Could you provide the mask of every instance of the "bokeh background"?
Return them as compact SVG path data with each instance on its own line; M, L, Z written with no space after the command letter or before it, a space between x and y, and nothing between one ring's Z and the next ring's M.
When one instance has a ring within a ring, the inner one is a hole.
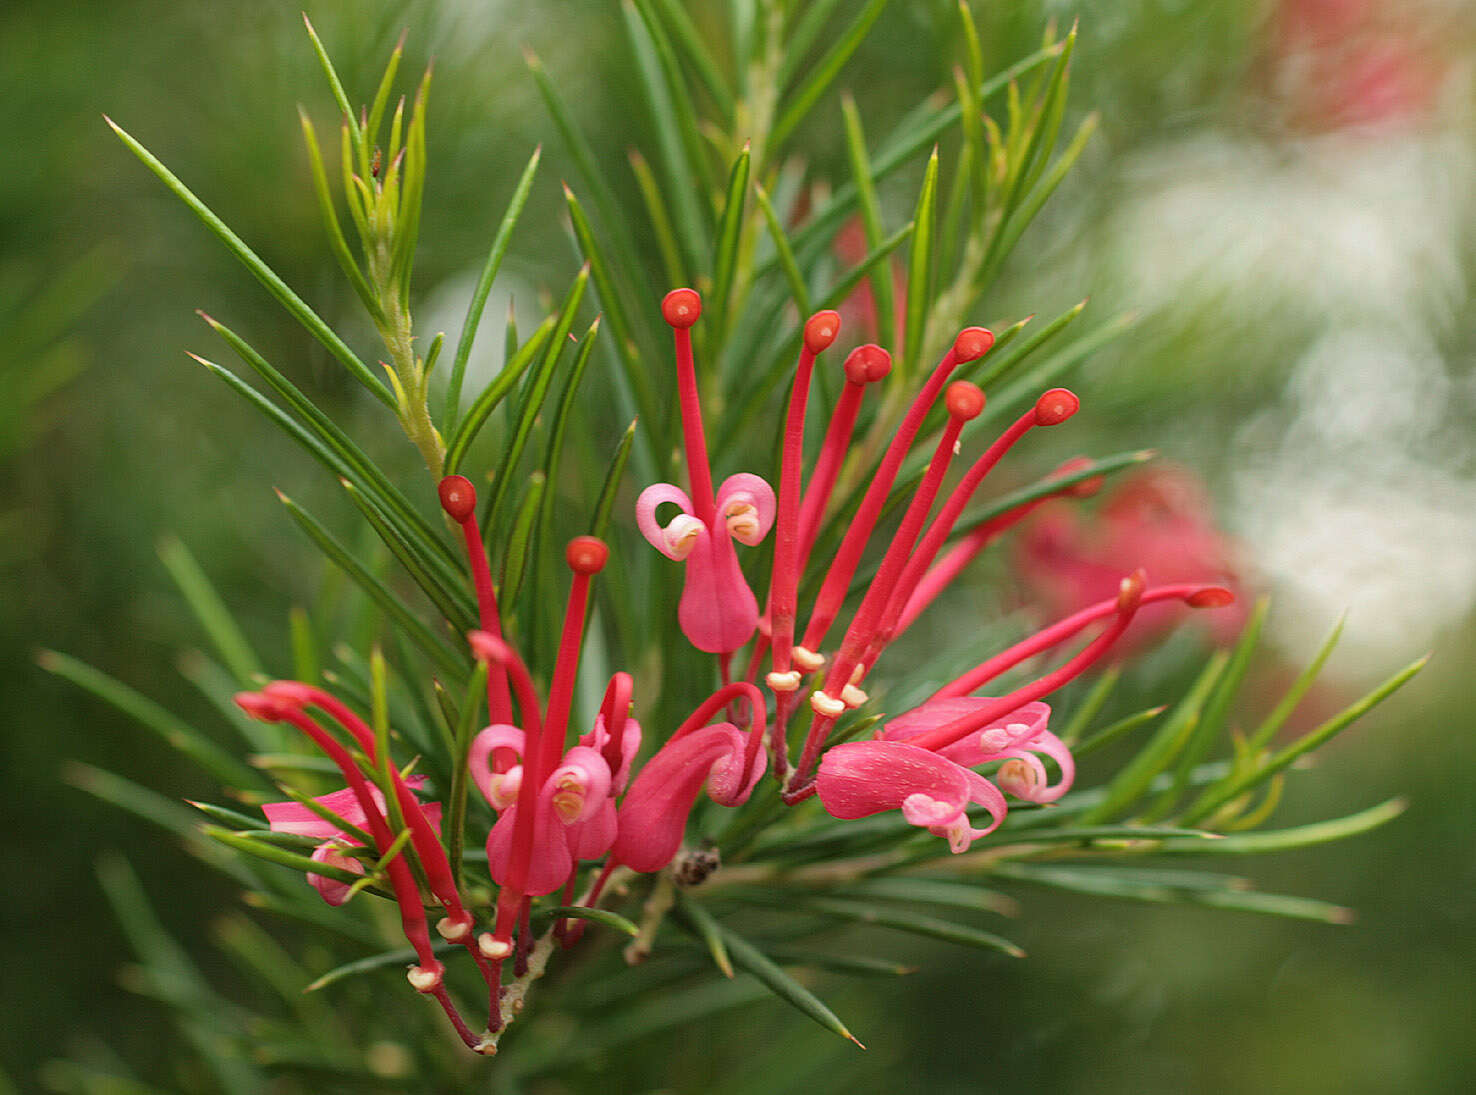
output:
M1371 837L1245 866L1267 888L1328 898L1358 910L1354 925L1331 927L1029 893L1011 933L1031 954L1020 964L915 946L916 975L829 992L872 1049L842 1051L772 1000L588 1064L566 1090L735 1091L753 1046L789 1046L792 1066L768 1091L935 1091L1467 1092L1476 1089L1476 868L1471 617L1476 591L1476 337L1470 324L1476 203L1473 6L1460 0L1009 0L979 10L993 69L1031 50L1048 20L1081 20L1071 111L1102 113L1099 136L1013 258L999 312L1053 314L1087 295L1103 315L1130 309L1136 326L1076 376L1098 452L1149 444L1208 483L1221 525L1238 540L1248 583L1275 594L1263 687L1283 684L1345 609L1348 633L1310 707L1329 705L1431 648L1429 671L1300 775L1276 821L1291 825L1407 794L1409 813ZM416 458L394 429L105 128L104 111L140 137L327 317L353 324L350 294L323 245L297 130L295 103L332 115L295 3L126 1L91 5L10 0L0 18L0 383L0 721L5 899L0 905L0 1089L70 1090L65 1059L126 1066L165 1091L186 1082L166 1010L128 990L128 948L101 898L94 866L116 852L134 864L165 923L228 994L233 975L212 949L213 931L239 895L156 831L78 790L75 761L112 769L180 798L210 791L153 738L34 664L43 646L80 656L189 716L206 708L177 665L202 638L157 557L162 536L179 536L204 563L261 650L283 650L288 604L318 579L319 565L271 496L276 484L324 511L342 512L329 483L184 354L211 348L195 307L226 320L330 405L387 465L412 472ZM577 263L562 223L557 175L570 170L521 58L535 47L609 165L650 136L636 129L615 5L567 0L527 3L315 3L310 11L354 95L366 95L401 28L409 27L407 72L435 57L430 189L416 273L421 324L453 330L503 201L534 143L549 156L499 286L561 285ZM951 5L895 0L843 78L876 133L952 73ZM1130 673L1121 703L1174 695L1190 657L1166 648ZM806 132L816 166L844 170L839 105L828 99ZM914 178L881 195L905 209Z

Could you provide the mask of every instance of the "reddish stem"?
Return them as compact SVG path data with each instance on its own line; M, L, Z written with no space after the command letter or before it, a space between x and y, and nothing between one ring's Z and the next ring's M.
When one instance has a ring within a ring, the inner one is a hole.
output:
M875 526L900 466L925 417L952 371L959 363L976 359L992 345L993 335L981 328L969 328L960 334L916 397L893 438L863 498L861 505L849 526L816 600L802 643L809 650L817 652L841 607L867 542Z
M1097 661L1127 628L1142 603L1145 579L1140 569L1123 581L1122 590L1115 604L1116 613L1108 627L1077 654L1055 670L1005 696L992 699L968 714L909 740L908 744L931 751L940 750L1028 703L1039 699L1074 679Z
M678 390L692 500L696 517L711 530L715 513L715 501L695 373L690 330L701 315L701 299L695 290L684 288L669 292L662 304L663 315L673 332L677 370Z
M1093 623L1116 613L1118 601L1114 598L1102 601L1065 618L992 657L938 690L930 699L940 699L967 695L1027 659L1069 639ZM1233 595L1221 587L1186 583L1161 586L1146 590L1140 598L1140 605L1175 599L1182 600L1194 607L1218 607L1233 600Z
M804 571L846 454L867 386L884 378L891 369L891 355L879 346L866 344L852 351L843 365L847 380L835 406L808 488L804 494L799 517L800 543L798 571Z
M501 639L500 616L486 551L476 517L477 496L474 486L462 475L444 477L439 484L438 493L444 510L461 528L476 596L481 630ZM499 666L488 666L487 695L489 723L511 723L512 713L506 670ZM506 755L495 758L503 772L512 765L511 757ZM503 755L510 751L500 750Z
M773 572L770 590L770 631L774 671L783 673L789 670L797 610L800 547L799 540L799 511L801 506L803 445L807 404L815 357L832 343L839 331L840 317L835 311L818 312L807 321L786 417L776 514Z

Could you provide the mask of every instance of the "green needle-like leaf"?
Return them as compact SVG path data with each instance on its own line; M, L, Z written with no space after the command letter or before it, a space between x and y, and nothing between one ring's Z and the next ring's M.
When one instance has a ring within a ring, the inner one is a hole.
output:
M861 215L868 248L876 248L884 238L884 231L861 119L853 98L847 93L842 99L847 145L853 180L858 192ZM892 338L895 331L893 278L890 264L876 267L871 275L870 281L876 309L877 330L884 341Z
M1073 754L1077 759L1092 753L1125 736L1134 730L1152 721L1166 710L1167 706L1155 706L1122 718L1088 737L1073 749Z
M674 916L680 925L690 931L708 951L714 963L724 976L731 979L735 974L720 924L701 902L688 898L679 892Z
M433 634L370 569L361 563L314 518L284 494L277 495L294 520L329 559L363 590L376 605L401 628L412 641L444 672L459 685L465 681L468 673L467 667L445 641Z
M721 333L727 326L729 303L738 256L740 234L745 222L745 212L750 170L750 147L746 142L734 163L729 176L724 209L719 221L717 241L713 264L712 314L719 320L716 339L720 341Z
M1247 751L1258 752L1270 744L1312 687L1340 640L1346 621L1345 613L1334 625L1313 659L1297 677L1282 698L1259 726L1247 736Z
M448 447L443 471L445 475L457 474L471 445L492 412L511 391L546 343L556 324L555 317L551 316L545 319L516 353L507 360L497 378L482 391L459 424L457 431Z
M770 148L777 150L807 116L850 58L881 14L888 0L869 0L862 10L844 32L835 37L831 46L820 59L808 70L808 74L798 87L783 96L784 109L775 122L770 137Z
M1000 952L1015 958L1025 957L1025 952L1018 945L997 935L954 922L900 910L880 907L865 903L829 898L802 898L798 905L806 910L855 922L883 927L981 949Z
M172 536L161 540L158 549L160 558L218 652L241 686L249 686L265 675L259 659L215 588L183 542Z
M543 471L536 471L529 476L527 489L516 512L511 530L506 538L499 584L501 603L506 606L517 601L528 569L531 544L537 528L537 519L542 507L543 497L548 483Z
M475 605L465 590L463 581L450 586L431 572L410 543L403 538L399 532L351 482L343 478L341 483L350 498L406 571L456 631L463 633L478 626Z
M352 254L339 222L315 130L305 109L298 107L316 196L318 200L330 248L344 273L349 279L356 293L376 324L383 327L386 320L377 296Z
M586 262L572 283L560 312L539 368L530 379L529 386L512 429L512 435L507 445L483 509L483 525L485 534L492 535L497 523L497 518L517 466L541 411L590 277L590 266Z
M762 185L755 181L754 190L756 200L765 219L784 276L800 316L807 317L812 314L809 292L783 227L775 213L767 193Z
M171 172L141 144L110 119L105 119L128 148L179 198L283 306L306 329L372 393L388 408L396 410L396 402L392 393L368 368L330 327L242 240Z
M510 243L512 234L527 202L541 158L541 145L535 149L521 175L494 238L471 298L458 342L450 376L442 422L442 433L448 436L458 433L461 395L467 363L479 328L487 299Z
M688 268L695 271L703 269L703 259L710 249L709 231L710 209L693 176L683 131L691 122L680 117L661 72L655 45L633 0L622 0L624 24L651 114L667 183L666 191L672 202L678 237ZM691 103L682 100L689 112Z
M612 929L632 938L637 937L640 931L639 927L626 918L608 910L581 906L559 906L539 909L532 916L533 925L542 928L558 919L580 919Z
M315 860L309 856L293 852L262 839L263 834L256 830L237 832L207 825L200 830L208 837L245 854L306 874L315 874L338 881L351 883L360 882L362 876L345 868Z
M270 786L261 775L163 707L112 677L67 655L44 649L37 656L38 664L47 671L62 677L91 693L155 733L167 744L194 762L226 786L249 790L266 790Z
M722 943L734 965L752 974L772 992L823 1027L839 1035L861 1048L865 1048L826 1004L802 985L787 974L773 961L746 940L725 926L713 921L721 937Z
M1179 819L1182 824L1192 824L1206 817L1215 810L1291 765L1294 761L1325 743L1400 688L1422 670L1428 661L1428 654L1405 667L1360 699L1300 738L1284 747L1262 763L1248 770L1234 773L1208 789Z
M1132 760L1107 785L1105 796L1098 805L1084 813L1080 820L1083 825L1093 825L1110 819L1137 802L1147 791L1155 778L1171 763L1186 743L1213 688L1224 671L1229 655L1218 651L1209 660L1197 679L1155 735Z
M1070 720L1057 735L1069 747L1077 745L1087 727L1097 715L1110 697L1121 676L1120 666L1112 666L1103 672L1090 691L1073 709Z
M1259 855L1310 847L1346 839L1371 831L1398 817L1408 808L1406 799L1396 797L1357 813L1341 818L1280 830L1234 833L1212 842L1186 842L1171 840L1164 842L1157 850L1159 854L1222 855Z
M349 479L370 495L382 511L392 516L402 535L415 544L420 555L431 562L443 579L459 574L459 562L439 535L372 459L324 412L234 331L203 313L199 314L295 413L302 424L287 417L282 411L226 370L192 353L190 357L211 370L330 468L337 477Z
M660 12L665 27L682 50L699 80L712 98L724 123L730 122L734 113L733 96L722 75L715 60L703 41L702 35L678 0L656 0L656 8Z
M927 315L932 299L932 278L936 198L939 162L936 145L927 164L913 219L914 229L912 236L908 272L908 289L904 346L899 369L895 371L889 383L910 384L920 366Z
M617 495L621 486L636 431L637 421L633 420L622 435L608 469L589 524L589 534L606 539Z

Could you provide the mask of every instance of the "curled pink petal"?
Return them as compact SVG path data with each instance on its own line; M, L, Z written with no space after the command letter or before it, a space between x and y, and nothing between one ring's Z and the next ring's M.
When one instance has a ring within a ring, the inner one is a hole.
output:
M639 750L642 738L642 730L637 720L628 716L625 720L620 744L621 754L619 770L612 774L612 794L623 792L628 782L634 758ZM597 714L593 728L579 739L579 744L603 752L609 739L603 714Z
M553 803L560 820L567 826L591 818L610 796L611 778L608 765L597 750L583 746L575 746L567 751L560 766L550 775L548 783L553 786Z
M515 802L521 780L522 766L518 765L503 773L493 772L491 763L497 749L502 748L512 749L521 759L525 745L525 735L521 729L505 724L494 724L484 729L473 739L468 756L468 765L475 784L489 803L500 812Z
M358 859L345 854L336 841L329 841L317 846L310 859L323 864L348 870L360 875L364 875L364 864ZM320 894L325 902L334 907L340 906L348 899L352 884L317 874L309 874L306 879Z
M687 494L675 485L659 483L647 487L638 497L636 505L637 524L642 534L650 544L668 558L679 561L687 557L702 526L693 515L693 506ZM656 515L658 507L665 503L675 503L682 511L682 515L665 527L661 524Z
M725 520L728 532L734 538L748 546L755 546L764 539L774 522L776 511L776 502L773 490L762 477L748 473L738 473L727 478L717 490L716 505L718 515Z
M728 653L743 645L756 629L759 615L756 600L741 571L731 540L726 536L712 536L705 533L698 536L688 558L683 592L678 611L678 622L689 641L700 650L711 653Z
M1001 792L981 776L940 755L901 742L880 740L842 744L828 751L822 759L815 784L823 807L834 817L851 820L899 808L908 822L947 838L953 851L964 851L972 840L991 832L1004 818L1007 808ZM993 819L989 826L979 830L970 824L966 810L971 802L984 806Z
M612 851L615 860L639 872L655 871L668 864L679 849L690 811L703 785L711 779L710 794L723 805L734 806L745 802L767 761L763 750L758 750L749 772L743 772L747 737L731 724L723 723L699 729L665 745L644 767L625 796L618 813L619 831Z
M1005 791L1023 800L1041 804L1055 802L1069 791L1074 781L1075 771L1074 760L1068 747L1051 732L1041 732L1025 747L1008 749L1001 755L1006 759L995 776L999 786ZM1046 769L1036 753L1046 755L1055 761L1061 772L1061 779L1055 784L1049 784Z

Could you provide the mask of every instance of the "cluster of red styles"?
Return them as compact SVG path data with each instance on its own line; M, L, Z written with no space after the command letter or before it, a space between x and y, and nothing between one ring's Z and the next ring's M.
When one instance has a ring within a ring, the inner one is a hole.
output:
M872 740L826 745L845 713L867 703L866 680L885 650L980 552L1045 499L1030 502L976 527L939 555L985 475L1029 432L1065 423L1079 408L1077 396L1060 387L1046 392L973 462L928 522L959 445L960 430L986 405L981 389L949 375L992 349L993 334L975 326L962 331L915 396L847 525L801 631L799 592L866 394L892 368L889 352L872 343L853 350L843 363L845 379L814 468L802 466L806 410L816 358L838 338L840 316L823 310L807 320L784 426L778 490L754 473L732 473L714 490L689 332L702 312L698 292L677 288L664 299L662 313L673 332L689 491L667 483L647 487L635 506L639 530L658 552L686 566L677 622L692 645L717 656L723 684L666 737L632 779L643 733L632 713L633 679L624 672L612 676L593 724L571 740L570 715L592 578L607 564L608 548L593 536L572 539L566 552L572 585L547 701L541 703L528 669L503 636L471 482L454 475L440 482L441 506L463 531L482 627L468 636L472 656L486 664L489 723L469 748L471 777L498 817L486 843L490 876L499 888L490 930L479 931L460 894L439 834L440 806L417 798L420 780L403 778L377 756L375 735L360 715L321 688L280 681L236 700L254 718L294 725L339 766L348 786L308 807L290 802L265 807L272 828L320 837L316 860L362 874L361 859L344 853L369 836L380 856L409 844L420 864L426 895L402 853L381 862L418 961L407 972L414 988L437 999L468 1047L490 1053L504 1019L503 965L511 958L515 978L528 970L531 899L558 893L570 905L582 864L604 864L579 902L593 907L614 869L660 872L679 854L689 813L703 790L724 807L742 805L768 769L790 805L814 795L832 816L846 820L894 810L963 851L1005 819L1007 797L1050 804L1068 791L1075 775L1071 752L1048 728L1050 708L1041 700L1102 658L1145 604L1169 601L1214 608L1234 599L1223 587L1199 584L1149 585L1141 569L1120 577L1116 595L1083 608L971 669L920 705L883 723ZM823 653L904 459L929 412L941 397L948 418L928 465L838 645ZM464 945L484 976L490 997L486 1034L470 1029L451 1002L427 927L426 904L445 908L435 928L446 941ZM1094 637L1056 668L1002 696L976 695L996 677L1090 629ZM774 531L773 569L762 611L738 563L734 543L756 546ZM390 772L395 809L364 775L340 735L322 722L341 728L376 769ZM311 875L324 899L337 905L352 893L344 881ZM564 921L556 930L566 944L577 940L580 921ZM744 674L735 680L734 655L752 642ZM806 730L793 759L790 722ZM1091 493L1089 481L1062 488L1058 495ZM1083 467L1073 460L1058 470L1064 476ZM996 764L989 779L975 769Z

